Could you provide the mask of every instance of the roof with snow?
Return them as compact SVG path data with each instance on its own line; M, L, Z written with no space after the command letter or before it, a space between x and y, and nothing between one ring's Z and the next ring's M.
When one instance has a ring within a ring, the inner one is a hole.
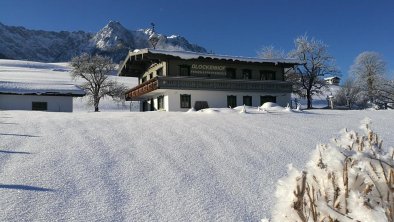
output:
M122 76L127 75L127 65L129 61L136 60L162 59L167 58L187 60L195 60L199 59L212 60L217 60L238 62L247 63L256 63L267 64L282 65L286 67L291 67L295 65L305 64L303 61L296 59L264 59L252 57L231 56L227 55L222 55L203 53L194 52L188 51L176 51L160 50L147 48L145 49L139 49L132 51L131 50L122 64L119 68L118 75Z
M336 79L340 79L340 77L336 76L331 76L333 77L327 77L323 79L325 80Z
M48 83L42 83L22 82L0 81L0 94L28 95L38 95L61 96L83 97L86 93L82 89L72 84L64 84L58 83L54 84Z
M81 97L85 95L84 91L73 83L69 73L70 69L69 65L66 63L45 63L28 61L12 60L0 60L0 94L29 95L40 95L63 96Z

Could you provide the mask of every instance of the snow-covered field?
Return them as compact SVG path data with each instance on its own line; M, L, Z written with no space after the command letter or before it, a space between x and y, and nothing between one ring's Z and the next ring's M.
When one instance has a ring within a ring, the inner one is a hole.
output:
M239 113L240 109L210 109L203 112L175 113L157 112L137 113L106 100L103 104L101 113L88 112L83 100L74 102L77 113L58 113L23 111L0 111L0 221L256 221L269 216L275 200L274 193L277 180L286 175L287 165L291 163L301 170L317 143L326 143L344 127L357 129L360 121L366 117L370 117L376 130L387 145L394 146L394 111L351 111L315 110L300 112L290 112L277 108L269 112L251 110L247 113ZM15 81L31 81L70 82L67 64L44 64L19 61L0 60L0 81L10 81L10 74ZM135 79L119 79L127 84L135 85ZM105 112L109 110L122 112Z
M262 217L270 215L270 210L273 205L275 186L278 179L286 174L286 165L292 163L298 168L302 168L317 143L326 142L344 127L357 128L360 120L367 116L373 120L375 129L383 138L386 144L394 144L394 111L344 111L316 110L297 113L280 111L256 114L243 114L221 110L217 112L198 113L132 112L102 112L54 113L23 111L0 111L0 118L0 176L0 221L142 221L259 221Z

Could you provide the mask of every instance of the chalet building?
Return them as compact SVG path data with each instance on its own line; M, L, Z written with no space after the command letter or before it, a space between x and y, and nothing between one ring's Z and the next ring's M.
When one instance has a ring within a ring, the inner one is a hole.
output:
M289 59L265 59L228 56L181 51L169 51L150 49L143 49L130 52L120 67L118 75L138 78L138 85L127 92L125 97L129 101L140 101L140 107L141 111L163 110L168 111L186 111L194 106L195 110L211 107L217 108L226 107L234 107L243 105L250 106L259 106L266 102L275 102L284 107L290 100L292 85L284 80L284 71L303 63L297 60Z
M330 77L324 78L324 79L326 83L326 84L333 85L339 85L340 81L340 78L336 76L332 76L334 77Z

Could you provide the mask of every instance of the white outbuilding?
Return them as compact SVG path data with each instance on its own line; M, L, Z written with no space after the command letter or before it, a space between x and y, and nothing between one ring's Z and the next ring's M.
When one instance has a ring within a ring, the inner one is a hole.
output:
M0 81L0 110L35 110L57 112L73 112L73 97L81 97L85 95L85 92L80 88L74 84L62 83L43 83Z
M334 77L328 77L323 79L326 81L326 84L333 85L339 85L340 83L340 77L336 76L332 76Z

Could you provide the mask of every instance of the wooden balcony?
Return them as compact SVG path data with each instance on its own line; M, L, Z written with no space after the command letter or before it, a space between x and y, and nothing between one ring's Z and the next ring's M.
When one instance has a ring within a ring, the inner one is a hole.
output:
M133 88L126 92L126 100L133 100L145 94L153 91L157 89L158 89L158 80L157 78L153 78Z
M159 88L168 89L175 89L198 90L206 90L229 91L244 91L267 92L291 92L291 84L287 82L281 81L266 81L243 79L214 79L204 78L182 77L160 77L158 80Z
M134 100L138 97L140 97L145 94L153 91L157 89L168 89L191 90L232 91L258 92L275 93L289 93L292 91L292 87L291 83L283 81L275 81L244 79L213 79L207 78L185 77L156 77L137 86L128 91L126 96L128 100Z

